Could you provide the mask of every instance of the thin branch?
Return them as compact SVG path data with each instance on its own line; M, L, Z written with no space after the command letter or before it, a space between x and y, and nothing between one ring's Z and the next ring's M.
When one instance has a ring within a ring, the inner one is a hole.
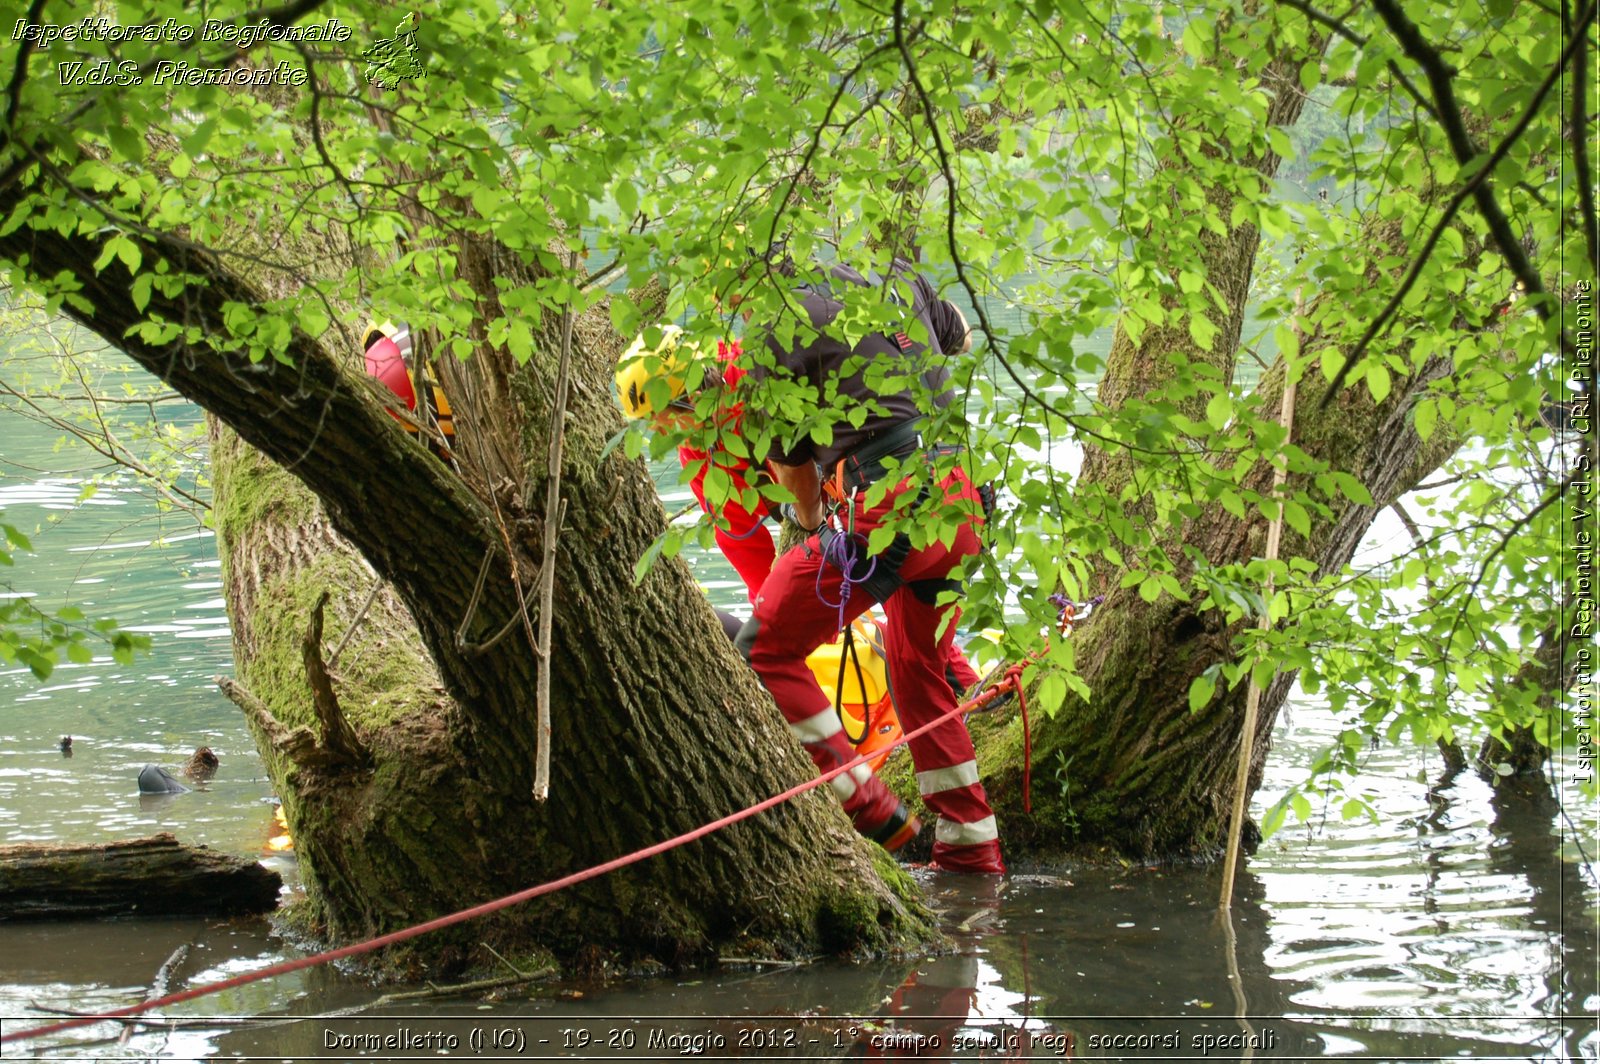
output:
M1306 0L1276 0L1279 4L1300 12L1312 21L1325 26L1339 36L1343 37L1360 47L1367 47L1369 38L1352 29L1343 20L1327 14L1315 8Z
M22 403L33 412L15 411L33 420L74 436L104 458L137 474L176 507L194 514L197 518L210 508L209 501L192 494L151 470L116 439L102 423L102 435L98 436L67 420L48 413L31 397L0 379L0 395L8 395Z
M1488 577L1490 566L1499 555L1504 552L1516 536L1533 522L1534 518L1564 497L1567 489L1588 475L1586 466L1583 470L1575 469L1558 485L1548 491L1538 504L1516 520L1503 533L1494 547L1485 555L1474 576L1467 585L1467 593L1461 596L1461 605L1452 624L1452 634L1465 623L1467 610L1470 603L1475 600L1477 591Z
M321 651L325 607L330 599L330 593L324 589L314 604L310 622L302 641L302 658L313 697L313 703L321 727L323 748L342 760L358 765L367 763L369 756L342 711Z
M22 88L27 76L27 62L34 48L34 39L25 37L19 48L14 65L12 78L8 88L8 101L4 133L8 137L14 135L15 125L20 108ZM24 19L31 27L39 22L42 15L45 0L33 0Z
M541 802L547 799L549 788L550 702L551 661L553 642L555 562L559 536L566 512L567 501L561 497L561 475L566 411L575 314L570 299L563 309L561 344L550 429L540 590L540 636L536 648L540 656L536 685L536 765L533 797ZM573 252L569 266L575 277L578 267L578 256Z
M1440 119L1458 163L1465 167L1480 154L1464 122L1454 94L1454 71L1405 14L1396 0L1373 0L1374 5L1408 55L1422 67L1441 110ZM1531 267L1509 223L1483 177L1476 177L1471 185L1476 203L1488 224L1500 250L1531 296L1543 291L1539 276ZM1539 88L1521 120L1480 173L1486 173L1505 153L1531 122L1533 115L1557 80L1582 36L1575 37ZM1595 6L1592 0L1578 19L1582 25L1593 17Z
M1262 693L1252 670L1247 692L1245 716L1242 724L1235 779L1235 785L1224 859L1223 884L1219 904L1225 912L1231 908L1240 842L1245 815L1249 778ZM1270 606L1274 596L1274 579L1271 567L1279 559L1285 507L1280 502L1278 512L1269 526L1265 557L1269 567L1263 588L1263 600L1267 605L1258 620L1259 628L1266 632L1274 627ZM1293 436L1297 381L1286 367L1286 381L1280 402L1279 426L1284 430L1285 447ZM1287 479L1288 472L1286 464L1275 467L1270 495L1277 500ZM1296 306L1297 320L1302 307Z
M1472 195L1501 253L1530 297L1544 292L1540 278L1533 269L1492 192L1487 187L1488 178L1529 126L1573 54L1581 33L1570 42L1511 131L1469 181L1451 199L1401 283L1379 315L1371 323L1333 379L1322 399L1322 406L1329 404L1368 346L1387 325L1415 283L1443 233L1466 198ZM1466 165L1478 155L1454 99L1452 76L1438 52L1432 49L1392 0L1373 0L1409 54L1424 67L1444 115L1439 119L1449 137L1459 165ZM1548 319L1552 311L1542 298L1531 303L1541 318ZM1581 17L1585 20L1593 18L1596 0L1591 0Z
M1572 97L1569 137L1573 148L1575 175L1580 206L1583 218L1583 229L1588 249L1588 264L1593 267L1600 262L1600 219L1597 210L1588 152L1588 139L1584 131L1586 123L1586 97L1593 80L1593 73L1588 66L1588 23L1580 22L1569 28L1576 44L1573 54L1572 69L1575 86Z
M464 657L477 657L493 649L522 621L531 647L538 654L538 641L532 625L524 593L525 583L521 576L517 552L512 542L496 492L485 487L483 494L493 505L496 523L506 550L517 602L517 610L493 636L481 643L472 643L467 637L467 632L477 614L494 556L493 548L485 548L472 594L461 621L455 630L454 641L457 649ZM536 571L533 577L534 583L540 579L540 572ZM481 469L482 475L487 479L487 469Z
M582 288L587 291L603 287L608 284L617 276L624 272L627 265L619 255L606 265L597 269L592 272L580 282Z
M1276 0L1279 4L1300 12L1312 21L1325 26L1338 35L1361 47L1367 47L1370 39L1352 29L1342 20L1318 10L1305 0ZM1412 99L1427 113L1437 119L1438 115L1419 89L1392 58L1386 63L1387 68Z
M330 670L336 668L339 658L355 633L359 629L382 586L382 577L374 578L372 586L353 620L349 624L341 640L328 659L327 666Z
M823 132L832 121L833 114L852 85L855 77L870 60L889 50L889 45L881 45L863 57L846 73L841 77L833 97L829 102L819 125L816 136L812 137L792 175L784 194L774 212L774 220L779 219L793 199L801 177L809 171L811 161L821 146ZM763 259L770 271L772 258L777 246L779 228L775 224L769 236Z
M297 48L307 65L310 111L308 122L314 145L323 164L343 188L357 212L361 213L361 199L345 174L333 161L324 140L320 115L320 107L323 95L314 72L314 58L302 42Z

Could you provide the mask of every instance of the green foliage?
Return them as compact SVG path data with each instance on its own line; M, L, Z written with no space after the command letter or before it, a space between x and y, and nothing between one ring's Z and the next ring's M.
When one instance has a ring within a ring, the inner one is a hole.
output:
M785 285L766 283L766 256L781 243L806 274L835 257L871 269L916 246L923 267L974 318L976 350L947 359L959 400L929 424L929 435L966 444L963 456L901 472L931 483L958 461L1001 490L988 553L971 565L967 623L1001 629L1008 655L1039 649L1054 617L1051 591L1082 597L1124 588L1152 607L1178 600L1241 630L1232 654L1186 688L1196 713L1256 675L1291 667L1363 736L1475 734L1541 721L1536 687L1518 679L1565 606L1557 597L1563 518L1539 472L1561 446L1537 421L1541 401L1564 387L1555 359L1566 302L1547 321L1523 309L1502 313L1514 281L1475 207L1460 209L1416 270L1416 282L1347 376L1349 418L1284 437L1274 391L1290 376L1309 394L1339 370L1476 164L1459 165L1417 67L1369 8L1352 9L1342 36L1282 5L1184 18L1177 9L1094 0L1049 11L1008 2L958 12L939 4L902 24L880 6L846 3L823 9L741 0L518 6L443 0L407 32L405 77L368 84L361 57L381 40L398 47L393 8L355 2L316 9L356 29L346 43L256 42L242 62L307 70L309 85L62 86L54 74L61 43L27 57L0 163L37 183L0 229L105 234L83 275L38 276L21 257L3 264L53 310L89 308L86 281L124 283L141 312L140 339L282 360L295 334L353 353L360 315L405 319L463 357L485 343L527 361L542 323L601 299L606 284L664 283L668 316L704 345L742 331L733 296L784 343L807 337ZM1579 207L1559 92L1534 102L1563 42L1559 16L1541 5L1485 3L1413 11L1427 40L1449 44L1461 120L1481 149L1502 143L1516 117L1533 110L1490 183L1552 293L1593 278L1592 263L1564 254ZM162 232L296 279L299 238L334 231L353 249L350 267L281 299L233 302L219 321L193 322L180 312L192 276L144 239ZM1454 486L1418 501L1423 544L1326 568L1317 555L1337 523L1363 524L1417 477L1372 471L1359 437L1408 420L1437 464L1466 444L1445 473ZM833 436L868 415L820 383L775 377L742 385L743 443L755 455ZM1220 522L1255 537L1275 518L1285 525L1284 561L1212 556L1184 539ZM534 278L478 291L457 270L464 242L491 239ZM1039 688L1043 706L1071 713L1090 693L1060 641ZM731 442L714 417L701 430L653 437L636 425L616 439L628 456ZM150 69L179 50L168 41L80 42L78 52ZM1224 276L1213 249L1241 232L1264 235L1255 277ZM900 319L889 292L854 302L840 329L863 335ZM1309 92L1306 116L1293 131L1267 125L1273 90L1286 82ZM193 21L178 0L123 5L122 22ZM1118 462L1116 474L1075 479L1066 471L1085 444ZM720 474L707 480L711 501L784 493ZM197 41L181 51L197 68L239 59L238 47ZM636 577L682 548L687 532L674 525L639 563ZM899 524L919 544L950 535L949 527L906 512ZM610 316L625 335L655 324L619 295ZM269 236L259 254L231 245L241 223ZM1267 151L1288 160L1276 181L1256 164ZM1544 729L1553 743L1572 732L1569 714ZM6 40L0 69L17 69L19 42ZM1290 478L1276 494L1263 474L1277 466ZM1128 387L1112 397L1092 387L1100 377ZM1263 612L1283 627L1243 630Z
M91 344L83 332L47 318L37 306L25 301L0 305L0 337L6 356L0 371L0 409L60 433L57 449L80 448L95 464L80 477L78 502L86 502L108 483L124 491L143 489L153 496L157 513L188 511L198 523L204 519L198 449L204 429L192 415L183 423L162 419L156 413L177 397L124 360L112 358L103 344ZM31 537L13 525L1 523L0 562L7 575L0 586L0 662L25 664L38 679L46 679L63 660L83 665L108 649L115 660L126 663L135 652L149 647L149 638L125 632L110 618L89 619L76 606L42 607L26 586L27 564L16 555L35 552Z
M103 619L91 621L76 607L64 606L51 610L41 609L27 592L12 591L9 579L0 585L7 589L0 593L0 665L24 664L38 680L46 680L63 660L80 665L93 661L97 647L105 646L115 661L129 665L135 652L149 647L149 638L119 630L114 621ZM18 552L32 552L31 539L13 525L0 520L0 564L8 572L16 570Z

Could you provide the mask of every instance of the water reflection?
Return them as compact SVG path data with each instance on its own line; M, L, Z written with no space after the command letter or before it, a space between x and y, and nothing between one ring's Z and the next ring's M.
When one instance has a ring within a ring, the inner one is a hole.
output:
M1564 969L1527 966L1551 1010L1502 1008L1477 1014L1454 997L1421 986L1402 998L1406 973L1387 973L1398 994L1385 1006L1318 1008L1313 1001L1339 984L1321 971L1270 958L1280 950L1280 911L1265 877L1241 869L1231 928L1215 912L1216 869L1077 872L1071 881L1017 874L1002 884L920 873L952 943L952 952L899 964L787 967L741 964L710 975L594 984L555 982L496 1001L465 997L370 1006L381 994L328 973L308 972L241 992L231 1013L270 1022L220 1023L140 1034L132 1048L182 1037L198 1056L294 1058L335 1055L384 1059L395 1057L393 1038L470 1047L473 1036L521 1040L519 1055L595 1059L658 1059L700 1046L706 1055L840 1060L913 1058L962 1060L1198 1057L1210 1059L1307 1060L1338 1054L1393 1061L1440 1058L1579 1059L1592 1046L1593 1026L1558 1018L1593 994L1594 953L1573 945ZM257 923L204 929L174 921L150 944L111 941L102 965L42 965L45 942L11 941L34 962L0 971L10 985L30 983L39 991L108 978L129 997L139 996L138 972L155 970L164 948L187 935L211 961L179 974L192 984L270 962L277 954ZM1324 953L1345 964L1363 947L1329 941L1300 953ZM1452 916L1444 933L1469 942L1478 922ZM1458 973L1462 982L1482 977L1503 990L1505 981L1482 969ZM229 1008L214 1002L183 1017L229 1016ZM1375 927L1361 941L1374 941L1387 914L1374 910ZM110 1003L103 990L85 990L91 998Z

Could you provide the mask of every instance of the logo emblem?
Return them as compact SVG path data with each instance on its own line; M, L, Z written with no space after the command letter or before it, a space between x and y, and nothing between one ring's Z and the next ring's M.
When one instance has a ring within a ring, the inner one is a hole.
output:
M417 26L421 19L421 14L412 11L397 24L394 38L379 40L363 51L362 57L367 60L364 74L370 82L388 89L396 89L402 81L425 77L425 70L418 57Z

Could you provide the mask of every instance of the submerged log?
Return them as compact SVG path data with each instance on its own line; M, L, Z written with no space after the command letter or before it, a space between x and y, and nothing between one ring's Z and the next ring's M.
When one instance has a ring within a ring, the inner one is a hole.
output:
M23 844L0 846L0 921L86 918L117 915L239 915L264 913L276 907L282 881L279 874L251 860L179 843L172 834L162 833L151 837L91 845Z

